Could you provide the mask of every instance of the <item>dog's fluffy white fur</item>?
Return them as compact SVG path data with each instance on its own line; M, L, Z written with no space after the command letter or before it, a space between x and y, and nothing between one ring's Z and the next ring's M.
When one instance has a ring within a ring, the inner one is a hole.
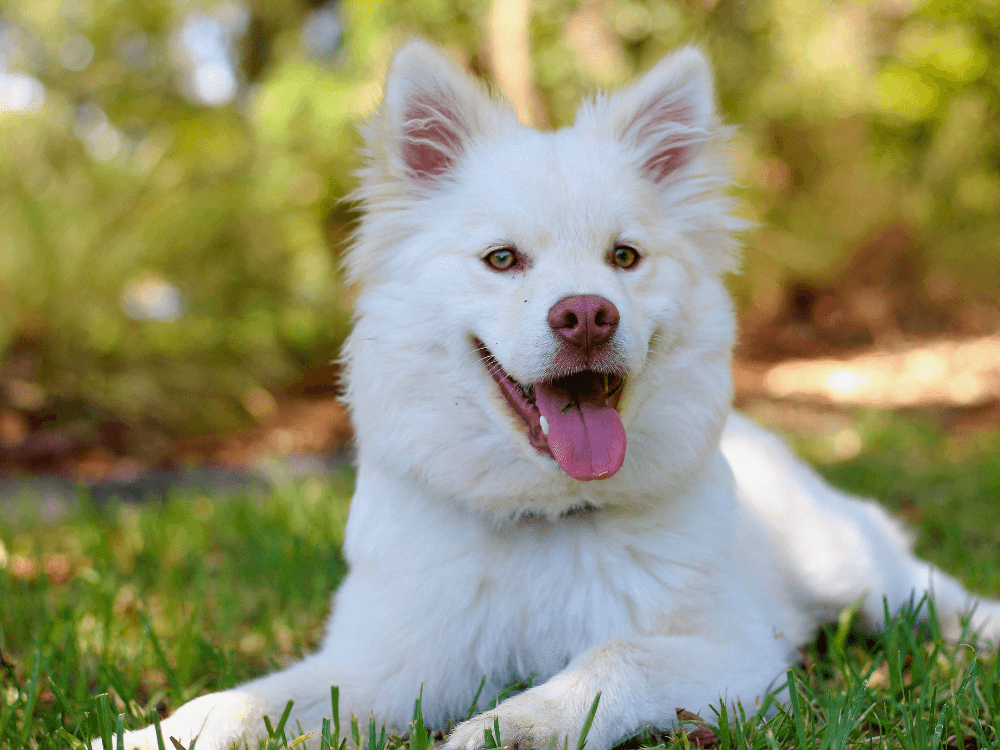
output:
M974 598L952 578L911 555L905 533L878 505L842 494L791 455L779 439L730 411L734 313L720 277L737 262L736 221L727 196L726 130L716 121L710 68L701 53L688 47L667 57L630 87L583 104L573 126L552 133L521 127L513 111L426 43L412 42L394 56L381 108L365 126L366 160L358 196L365 212L349 261L350 278L359 285L355 327L346 345L346 395L357 436L358 475L343 547L350 571L337 594L325 639L317 653L279 673L187 703L163 723L163 733L206 750L250 742L294 699L290 726L316 732L330 712L330 685L339 685L343 725L352 713L404 732L422 687L424 716L435 727L462 720L484 676L483 706L511 682L535 674L535 686L453 729L447 749L484 747L484 728L498 718L502 744L544 748L553 736L574 743L597 691L602 695L587 747L604 750L645 725L672 727L679 707L709 716L720 700L752 706L783 681L786 669L820 624L856 602L869 625L882 621L884 597L893 611L930 593L947 635L958 637L963 616L982 639L1000 636L1000 603ZM476 348L482 343L507 376L526 386L550 378L561 344L546 318L557 301L586 293L611 301L621 316L612 342L615 367L627 373L618 411L628 440L624 463L610 479L578 482L532 444ZM496 248L516 249L521 266L501 273L483 261ZM636 249L641 261L625 269L608 261L617 242ZM129 745L156 747L152 729L127 734Z

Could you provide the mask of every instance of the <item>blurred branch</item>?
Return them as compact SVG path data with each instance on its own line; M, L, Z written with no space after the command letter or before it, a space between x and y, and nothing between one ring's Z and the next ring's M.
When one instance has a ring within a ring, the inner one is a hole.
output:
M242 66L248 82L256 82L262 79L271 57L272 42L275 30L268 20L256 14L251 17L246 34L242 41L243 52L242 57Z
M487 23L487 56L496 83L506 94L517 109L520 120L527 125L538 127L545 126L545 117L539 95L534 84L534 77L530 54L530 46L528 29L529 15L529 0L494 0Z

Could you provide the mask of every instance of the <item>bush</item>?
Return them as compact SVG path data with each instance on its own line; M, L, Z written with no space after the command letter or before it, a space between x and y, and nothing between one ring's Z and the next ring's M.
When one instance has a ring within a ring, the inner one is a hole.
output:
M350 298L341 281L337 259L355 217L341 199L352 188L358 138L354 126L375 104L387 54L410 33L441 41L474 70L491 77L484 31L491 3L442 0L431 3L244 2L84 4L55 13L46 4L18 0L5 6L0 35L0 344L2 400L27 411L53 401L74 401L176 431L219 429L247 419L246 394L285 387L304 366L333 356L346 330ZM740 125L734 152L739 192L760 229L747 235L746 273L732 284L743 307L773 311L789 281L823 282L849 264L858 249L883 236L903 237L920 275L945 302L994 295L1000 276L1000 129L1000 74L993 51L1000 42L1000 17L990 3L827 4L816 0L672 4L650 0L609 0L583 5L563 0L541 0L530 5L530 43L541 118L554 127L569 123L581 94L624 82L681 42L706 45L717 67L720 101L728 119Z

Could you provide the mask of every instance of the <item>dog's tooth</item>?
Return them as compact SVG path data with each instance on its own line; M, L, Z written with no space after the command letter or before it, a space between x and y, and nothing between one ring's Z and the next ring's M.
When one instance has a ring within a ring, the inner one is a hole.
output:
M547 436L549 432L549 422L545 416L540 416L539 420L542 431L545 436Z

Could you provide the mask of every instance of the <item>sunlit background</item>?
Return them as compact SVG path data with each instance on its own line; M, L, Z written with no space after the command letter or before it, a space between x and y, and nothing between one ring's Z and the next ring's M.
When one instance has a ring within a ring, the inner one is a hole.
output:
M357 124L376 105L388 57L401 40L421 34L445 46L466 67L509 92L527 122L553 128L570 122L581 95L624 83L681 43L705 46L716 67L721 109L738 130L733 149L736 189L757 229L747 233L745 273L731 280L744 324L737 384L788 395L819 381L836 397L878 383L883 404L900 392L886 371L943 372L953 400L968 404L1000 393L1000 348L967 353L962 367L946 352L876 364L875 374L827 367L808 384L770 366L776 361L888 351L930 339L988 341L1000 328L996 305L1000 271L1000 5L996 0L832 2L821 0L593 0L425 0L414 2L119 0L9 0L0 7L0 451L9 450L46 425L56 425L81 446L118 451L186 435L237 429L268 417L284 397L335 355L349 325L351 291L342 284L338 263L357 215L343 198L355 184Z

